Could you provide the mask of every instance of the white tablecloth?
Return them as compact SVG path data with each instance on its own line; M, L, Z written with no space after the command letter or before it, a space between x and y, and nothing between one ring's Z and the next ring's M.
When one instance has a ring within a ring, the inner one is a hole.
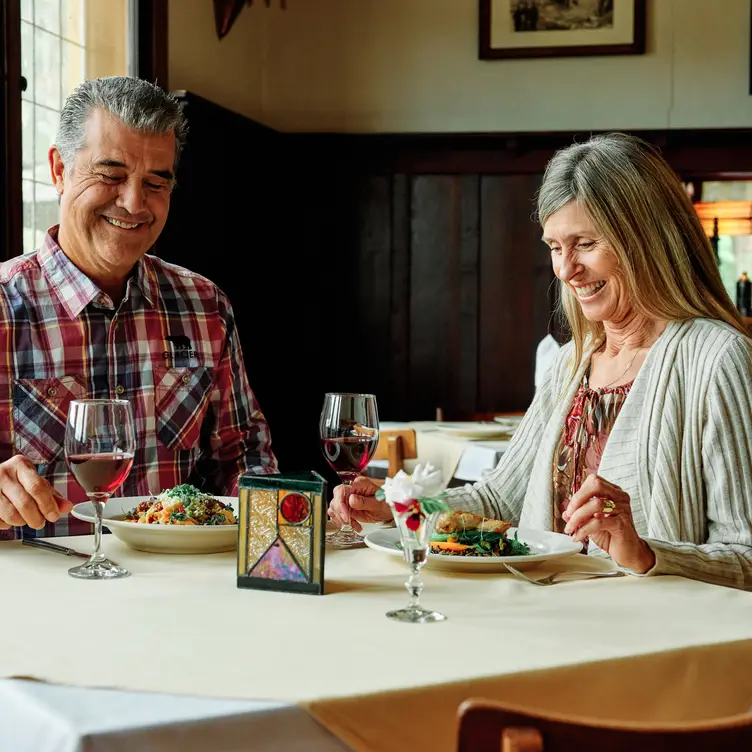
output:
M435 422L423 421L414 422L382 422L379 427L383 430L412 428L416 433L418 459L405 461L405 471L410 473L416 464L424 460L426 440L430 437L431 444L435 446L437 442L446 443L448 451L444 453L445 461L457 464L448 475L455 480L473 482L480 481L485 473L494 469L509 445L509 440L471 440L443 433L437 430ZM388 460L373 460L367 467L384 471L388 468ZM423 452L420 450L423 443Z
M297 705L283 702L218 700L147 693L91 689L47 684L35 681L0 679L0 752L248 752L345 752L348 748ZM91 640L95 660L106 660L106 640Z
M102 541L105 553L132 571L133 577L105 583L68 578L71 559L9 541L0 545L0 592L4 596L0 624L0 678L33 677L60 686L42 702L30 696L24 719L13 728L52 729L46 743L62 728L74 740L86 730L100 734L100 744L78 749L118 752L150 750L133 742L145 718L160 752L194 752L184 739L212 738L213 729L237 719L239 734L268 728L271 741L323 738L317 726L292 728L303 717L289 706L296 705L355 751L375 752L409 749L453 752L458 704L471 695L534 704L544 710L638 720L696 720L750 708L752 697L752 594L672 577L620 578L537 587L505 575L466 574L424 569L423 603L449 616L441 624L409 625L386 620L385 611L405 604L406 566L402 558L370 549L326 551L326 595L314 596L237 589L234 553L199 556L158 555L129 550L111 534ZM83 697L75 687L120 690L108 697L125 708L108 716L94 706L85 718L70 710ZM155 726L144 710L151 696L127 697L139 691L181 695L190 700L195 724L186 724L173 699L154 712L163 719ZM607 564L578 555L554 563L557 568L603 567ZM93 544L89 536L60 541L85 552ZM0 722L0 751L27 752L5 740ZM114 746L125 728L132 743ZM239 749L207 745L210 752ZM221 704L191 698L213 698Z

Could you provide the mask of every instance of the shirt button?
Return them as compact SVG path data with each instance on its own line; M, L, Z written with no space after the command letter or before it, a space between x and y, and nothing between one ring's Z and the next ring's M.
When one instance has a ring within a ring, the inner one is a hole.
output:
M58 391L56 387L49 387L47 390L47 396L51 398L53 398L57 396Z
M190 375L186 373L184 373L181 378L183 384L188 384L190 381Z
M122 385L118 384L115 389L115 393L118 395L122 395L125 391L125 389Z

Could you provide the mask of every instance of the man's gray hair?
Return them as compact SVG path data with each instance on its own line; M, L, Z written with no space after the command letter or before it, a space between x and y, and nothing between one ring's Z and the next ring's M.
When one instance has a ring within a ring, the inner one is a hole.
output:
M159 87L145 80L132 77L115 76L87 80L76 88L68 97L62 109L56 143L67 171L72 168L76 153L84 146L86 121L93 109L101 109L114 116L129 128L139 132L156 135L174 133L176 141L175 169L187 134L187 123L178 101Z

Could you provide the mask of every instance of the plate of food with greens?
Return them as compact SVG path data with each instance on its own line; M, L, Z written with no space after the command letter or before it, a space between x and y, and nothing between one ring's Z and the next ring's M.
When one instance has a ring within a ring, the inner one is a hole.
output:
M189 484L182 484L173 488L167 489L155 496L129 497L113 497L107 501L103 515L103 525L126 544L134 549L158 553L189 554L212 553L234 550L237 546L238 530L237 514L238 506L237 497L216 496L202 491ZM81 520L94 522L94 508L90 501L73 506L71 514Z
M430 550L425 566L437 569L471 572L507 572L505 564L511 564L516 568L522 570L534 567L541 563L573 555L582 550L582 544L574 541L567 535L551 532L513 527L509 522L485 517L457 510L440 514L430 544ZM366 545L373 549L392 554L402 556L399 531L395 528L383 528L371 532L365 538Z

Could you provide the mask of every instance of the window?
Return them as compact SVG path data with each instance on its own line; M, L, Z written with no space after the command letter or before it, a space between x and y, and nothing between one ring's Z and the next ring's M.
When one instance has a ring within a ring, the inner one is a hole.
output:
M55 140L60 111L67 95L86 78L133 73L134 62L131 0L21 0L21 72L27 83L26 90L22 94L22 180L23 202L23 252L31 252L40 245L48 228L58 222L58 197L51 181L47 157L48 150Z

